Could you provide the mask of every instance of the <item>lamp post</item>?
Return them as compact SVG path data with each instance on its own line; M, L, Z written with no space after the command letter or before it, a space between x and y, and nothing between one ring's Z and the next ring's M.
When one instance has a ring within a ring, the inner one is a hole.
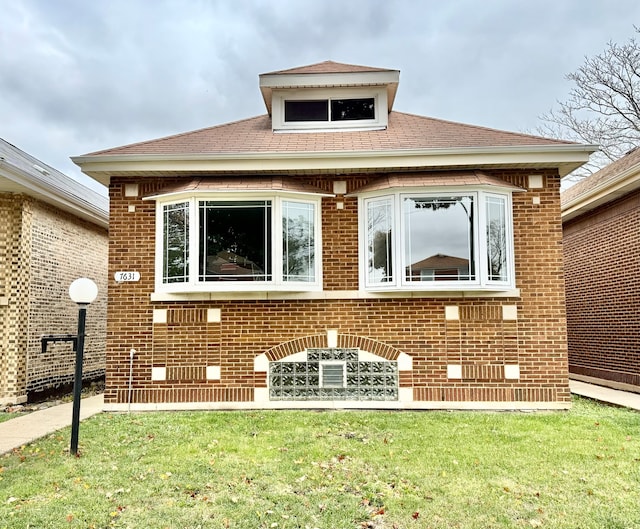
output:
M77 455L80 414L80 405L82 385L83 362L86 314L86 309L88 305L94 301L98 293L97 285L90 279L86 278L79 278L72 282L69 288L69 296L79 307L76 350L76 356L75 373L73 395L73 407L70 452L73 455Z

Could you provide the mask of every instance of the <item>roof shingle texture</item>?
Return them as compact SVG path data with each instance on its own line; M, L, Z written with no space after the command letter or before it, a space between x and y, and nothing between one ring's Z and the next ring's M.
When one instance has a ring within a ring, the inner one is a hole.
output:
M297 74L314 74L349 73L374 72L395 71L388 69L340 63L332 61L325 61L320 63L265 73L261 75Z
M381 130L368 131L306 132L284 133L273 132L270 116L265 115L167 137L94 152L89 155L215 155L249 153L301 153L305 152L378 151L467 148L481 147L569 145L574 143L524 134L498 130L394 111L389 114L388 128Z
M637 147L626 155L593 174L581 180L568 189L562 192L561 197L561 202L563 205L571 202L583 195L587 195L593 190L624 172L638 165L640 170L640 147Z

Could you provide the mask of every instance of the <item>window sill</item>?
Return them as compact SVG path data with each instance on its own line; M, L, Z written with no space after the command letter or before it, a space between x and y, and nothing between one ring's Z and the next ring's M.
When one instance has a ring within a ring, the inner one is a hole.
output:
M324 300L347 299L369 299L420 298L424 299L441 298L520 298L520 288L496 291L492 290L438 291L389 291L377 292L352 290L294 292L276 291L254 292L189 292L179 293L153 292L150 297L152 302L191 301L258 300Z

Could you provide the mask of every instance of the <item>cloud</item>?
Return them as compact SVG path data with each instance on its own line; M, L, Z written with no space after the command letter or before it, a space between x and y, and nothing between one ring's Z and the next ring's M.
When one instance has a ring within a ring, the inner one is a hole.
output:
M585 56L599 53L610 39L621 43L635 33L631 21L639 19L640 5L636 0L620 0L613 9L606 0L540 0L535 3L500 0L442 2L433 0L236 0L232 1L108 0L15 0L3 3L0 39L0 136L73 177L79 170L68 160L69 156L237 120L266 112L257 86L260 73L328 60L401 69L401 81L395 106L398 110L509 130L534 130L539 116L550 109L571 88L563 76L579 67Z

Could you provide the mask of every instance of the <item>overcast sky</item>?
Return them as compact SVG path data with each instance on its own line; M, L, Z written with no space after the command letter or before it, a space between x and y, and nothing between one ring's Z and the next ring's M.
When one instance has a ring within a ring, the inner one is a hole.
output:
M258 74L327 60L401 70L395 110L518 132L534 132L542 115L565 99L572 85L564 76L581 66L585 58L602 52L609 41L624 43L635 35L633 24L640 25L640 0L144 0L0 0L0 137L74 178L83 178L69 157L107 148L229 122L266 113L258 87Z

